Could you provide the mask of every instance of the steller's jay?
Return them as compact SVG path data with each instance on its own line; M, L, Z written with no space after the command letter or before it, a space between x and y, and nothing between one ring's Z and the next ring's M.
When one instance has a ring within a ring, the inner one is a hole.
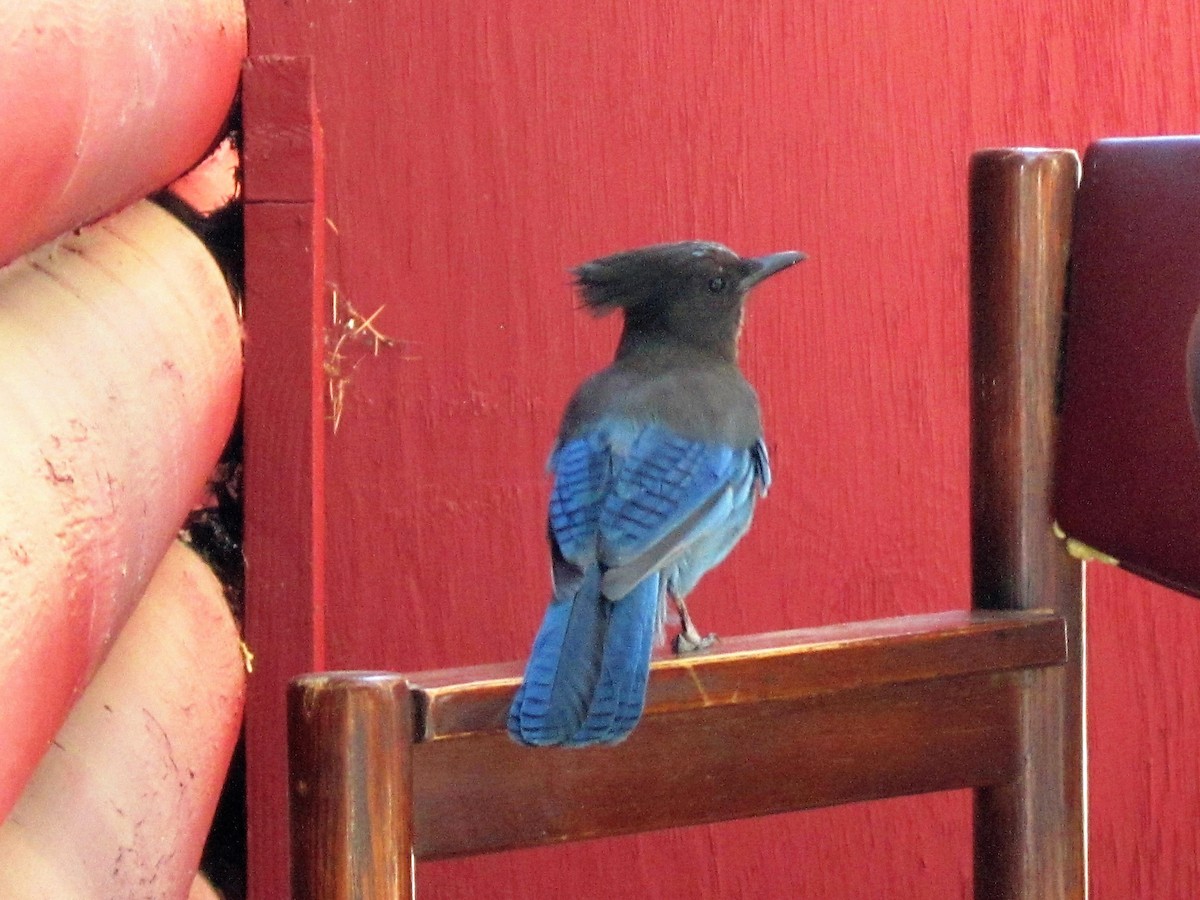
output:
M694 241L651 246L614 254L579 266L573 273L585 306L598 316L622 309L625 323L613 363L583 383L568 404L549 463L554 480L547 519L554 591L508 718L509 735L525 744L582 746L620 742L632 731L643 711L652 646L665 627L667 596L673 599L681 621L675 652L702 649L714 640L698 635L683 600L705 572L721 561L749 527L757 495L765 494L771 478L756 394L737 366L737 349L747 293L757 283L805 258L791 251L744 259L720 244Z

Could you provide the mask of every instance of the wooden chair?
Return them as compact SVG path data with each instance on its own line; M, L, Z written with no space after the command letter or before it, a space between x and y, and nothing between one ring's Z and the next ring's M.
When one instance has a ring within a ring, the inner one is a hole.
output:
M970 179L971 267L971 441L972 609L723 640L712 653L654 663L644 720L626 743L602 750L535 750L514 745L503 731L506 711L521 674L521 663L408 674L339 672L305 675L293 681L288 695L293 891L298 900L413 896L414 862L954 788L975 788L975 894L981 898L1072 898L1086 896L1081 565L1068 557L1053 534L1048 502L1060 323L1078 159L1071 151L993 150L973 157Z

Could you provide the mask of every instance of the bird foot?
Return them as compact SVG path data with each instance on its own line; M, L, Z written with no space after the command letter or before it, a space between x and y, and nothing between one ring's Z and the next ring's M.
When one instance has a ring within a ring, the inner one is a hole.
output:
M676 636L673 647L675 655L685 655L699 652L708 649L714 645L718 639L716 635L712 634L702 637L697 633L689 634L681 632Z

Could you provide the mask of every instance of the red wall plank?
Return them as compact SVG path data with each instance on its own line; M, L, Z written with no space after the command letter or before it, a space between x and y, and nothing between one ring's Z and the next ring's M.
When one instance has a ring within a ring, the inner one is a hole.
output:
M322 136L313 104L311 60L304 57L252 57L244 67L246 207L246 368L244 406L245 487L246 639L255 657L255 671L248 687L246 721L250 890L258 897L286 898L288 867L286 727L285 688L290 677L325 666L324 602L326 542L324 384L324 183L313 175L322 171Z
M1200 119L1200 32L1189 4L1151 0L1135 8L1117 0L793 4L782 0L535 3L531 0L310 2L292 5L264 0L251 6L252 53L314 53L318 105L328 139L329 277L353 304L403 343L354 369L340 431L328 442L328 661L332 666L413 668L514 658L525 653L546 599L543 462L563 403L577 380L609 357L615 331L575 311L565 272L571 264L625 245L692 236L719 238L748 253L800 246L811 260L757 294L747 330L746 365L762 396L777 480L752 533L698 591L693 607L703 627L729 634L967 605L966 162L973 148L1016 143L1082 147L1097 136L1195 130ZM945 795L421 867L424 897L538 896L612 897L618 872L623 896L962 897L969 887L969 807L964 795ZM1107 572L1093 577L1091 731L1095 897L1200 896L1197 715L1196 604Z

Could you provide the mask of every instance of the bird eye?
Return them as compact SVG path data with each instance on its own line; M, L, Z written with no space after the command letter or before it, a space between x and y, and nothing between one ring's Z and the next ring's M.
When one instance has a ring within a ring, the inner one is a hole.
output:
M708 281L708 289L713 293L720 293L726 288L726 278L719 276L717 276Z

